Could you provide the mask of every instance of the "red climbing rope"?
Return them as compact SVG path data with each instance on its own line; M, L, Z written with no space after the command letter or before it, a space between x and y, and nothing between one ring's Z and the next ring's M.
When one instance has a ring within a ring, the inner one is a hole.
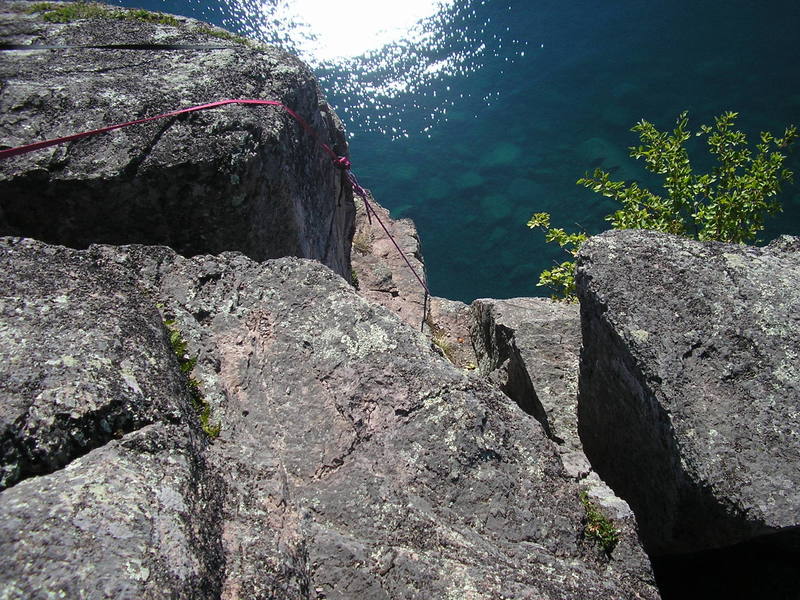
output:
M317 142L326 153L331 156L334 164L343 171L346 178L355 193L363 199L369 222L374 216L424 290L426 295L425 302L430 294L428 286L416 271L369 201L366 190L359 184L357 179L351 170L351 163L347 157L337 155L330 146L322 141L316 131L296 112L289 107L277 101L254 99L228 99L204 104L198 105L132 121L116 124L101 128L12 148L0 150L0 160L65 143L131 126L145 123L161 119L232 104L261 105L274 106L283 109L297 121Z
M295 111L281 103L276 101L253 99L228 99L215 102L204 104L127 122L116 124L101 128L8 149L0 150L0 159L8 158L41 149L112 131L126 127L145 123L157 120L231 104L267 105L281 108L285 110L309 133L316 138L322 148L336 161L344 157L339 157L328 145L320 141L314 129L301 117Z

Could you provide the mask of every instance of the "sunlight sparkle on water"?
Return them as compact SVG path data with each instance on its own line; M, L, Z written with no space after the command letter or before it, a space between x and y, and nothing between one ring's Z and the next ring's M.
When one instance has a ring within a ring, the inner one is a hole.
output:
M290 24L295 28L291 34L303 58L312 63L331 62L340 59L362 55L371 50L376 50L399 40L413 38L417 24L431 17L451 3L447 1L432 2L428 0L381 1L371 0L350 0L335 2L327 0L296 0L282 2L274 6L262 4L262 15L274 24Z
M278 45L299 56L314 68L322 86L339 104L336 108L347 123L351 135L369 131L382 133L394 138L408 137L409 133L429 133L432 126L446 119L448 110L464 100L458 81L483 68L487 60L498 55L505 42L511 51L502 50L503 55L522 56L525 42L492 38L492 50L488 50L484 34L486 22L477 17L474 0L343 0L336 2L316 0L224 0L232 19L228 25L251 38Z

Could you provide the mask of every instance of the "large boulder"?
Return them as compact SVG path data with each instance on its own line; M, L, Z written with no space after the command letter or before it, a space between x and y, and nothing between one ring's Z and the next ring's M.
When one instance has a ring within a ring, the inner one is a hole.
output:
M221 481L207 466L204 456L205 438L198 425L187 386L158 311L124 270L101 266L85 254L32 242L3 239L0 248L0 463L0 598L219 598L222 572L221 515Z
M800 239L784 237L763 248L698 242L654 232L614 231L590 239L580 250L577 269L584 346L580 369L579 430L588 457L601 476L630 503L638 517L644 542L651 554L683 552L726 546L750 539L796 547L800 540L800 362L800 289Z
M236 249L257 260L289 255L317 259L349 280L349 256L354 217L352 192L321 143L344 156L348 150L341 123L325 101L309 68L296 58L274 48L242 43L226 32L187 18L173 17L148 22L139 14L108 6L104 15L62 23L49 22L55 8L75 4L0 1L0 42L11 47L0 53L0 147L13 147L228 98L278 100L298 113L311 126L312 134L280 107L232 105L147 123L0 161L0 234L29 236L78 248L94 243L128 243L165 244L186 255Z
M186 597L329 599L476 598L658 598L647 557L636 541L623 538L613 550L604 551L586 535L587 516L579 498L580 486L564 472L556 449L537 422L488 384L465 374L432 351L429 341L386 310L359 297L353 287L319 263L293 258L257 263L238 253L184 258L166 248L93 246L87 251L56 250L70 259L77 276L90 270L112 283L135 278L141 291L175 323L198 361L193 374L222 431L208 448L190 440L198 428L183 417L174 422L160 419L106 443L51 474L22 481L0 493L0 511L4 514L2 587L7 597L29 597L63 589L107 590L113 597L155 597L150 586L165 585L165 596ZM13 240L12 247L38 248L45 262L55 251L44 245ZM183 592L172 592L181 576L204 574ZM115 463L120 472L94 476L95 464ZM77 568L79 548L93 549ZM158 507L170 501L178 517ZM106 561L98 559L94 548L107 551ZM49 351L28 346L22 354ZM36 523L37 537L23 524ZM166 483L152 488L160 475ZM139 543L149 534L152 544Z

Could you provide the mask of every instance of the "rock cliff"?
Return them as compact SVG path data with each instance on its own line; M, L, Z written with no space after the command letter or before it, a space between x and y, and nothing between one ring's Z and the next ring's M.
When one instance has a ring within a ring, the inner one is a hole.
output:
M65 3L0 2L0 30L5 48L0 54L0 143L7 148L229 98L278 100L296 111L317 134L313 136L281 108L234 105L149 123L39 151L0 162L0 235L24 235L81 249L98 242L164 244L188 255L236 249L257 260L290 255L317 259L344 277L350 277L349 255L354 216L352 193L319 142L346 156L347 148L342 125L325 101L308 67L296 58L274 48L245 45L226 32L189 19L171 16L166 23L142 21L117 8L108 7L106 18L79 19L57 24L44 19Z
M90 18L50 18L65 4L0 1L0 145L7 147L227 97L271 99L288 105L310 124L311 133L280 108L231 107L153 123L0 161L0 247L0 598L219 598L344 599L659 598L647 549L666 597L728 597L738 592L788 598L797 589L800 447L798 354L800 241L785 237L764 248L709 244L639 231L608 232L585 243L577 264L580 308L540 299L477 300L471 306L426 295L388 235L423 278L422 248L414 225L373 204L388 231L369 221L321 143L346 156L345 133L306 66L295 58L188 19L99 6ZM721 548L744 549L746 567L711 573L698 566ZM713 584L686 590L686 566ZM683 558L676 577L666 580L664 562Z
M592 463L613 488L630 502L640 520L643 538L651 553L675 553L720 547L755 538L797 549L800 508L800 343L800 296L796 283L800 273L800 239L783 237L764 248L698 242L652 232L614 231L592 238L582 248L578 261L577 282L580 299L583 345L580 372L579 422L581 439Z
M564 465L561 450L540 423L478 374L470 343L472 311L461 304L433 298L425 335L408 289L409 275L363 255L374 271L361 275L363 298L351 284L352 196L316 139L279 110L235 107L151 124L0 162L0 232L28 236L1 238L0 251L0 598L376 598L659 598L631 514L604 508L619 526L614 543L601 543L592 533L600 517L580 492L599 502L602 486L579 481ZM275 49L242 46L220 31L190 20L123 13L52 24L42 18L61 3L0 2L0 27L7 50L0 53L0 143L6 147L230 96L269 97L297 110L325 142L346 154L343 132L304 65ZM399 243L424 269L412 225ZM395 264L383 234L370 234L370 247Z
M110 593L118 597L353 598L471 597L476 598L656 598L646 558L634 538L607 555L583 535L586 518L577 483L564 472L556 449L539 424L491 385L463 373L432 351L427 340L384 309L360 298L349 284L319 263L287 258L258 264L240 254L183 258L167 248L94 246L84 252L12 238L1 247L6 271L3 324L5 350L26 367L27 378L4 378L2 397L11 399L19 388L29 404L3 422L10 436L57 437L30 416L50 411L69 424L57 433L80 448L39 476L23 472L0 496L3 587L8 597L40 597L61 591L70 596ZM167 332L153 306L159 306L188 341L188 352L199 357L193 373L223 428L210 446L200 438L175 357L169 357ZM98 437L96 419L80 417L95 389L105 390L110 423L131 404L153 403L165 396L166 410L151 410L84 449L79 441ZM43 312L52 316L52 329L41 334L42 344L22 343ZM76 322L74 333L59 327L70 310L85 310L97 323ZM114 294L146 308L137 322L119 321L129 310ZM69 277L43 279L40 260ZM17 454L3 455L4 465L14 464ZM130 358L118 349L137 348ZM171 370L172 384L159 372ZM76 404L52 401L60 395ZM114 345L103 332L115 332Z

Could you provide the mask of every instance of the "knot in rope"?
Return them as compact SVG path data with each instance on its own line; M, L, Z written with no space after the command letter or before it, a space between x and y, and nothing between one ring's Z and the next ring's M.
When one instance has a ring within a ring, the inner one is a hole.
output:
M347 157L343 156L338 157L333 159L333 162L335 166L345 171L351 169L351 161Z

